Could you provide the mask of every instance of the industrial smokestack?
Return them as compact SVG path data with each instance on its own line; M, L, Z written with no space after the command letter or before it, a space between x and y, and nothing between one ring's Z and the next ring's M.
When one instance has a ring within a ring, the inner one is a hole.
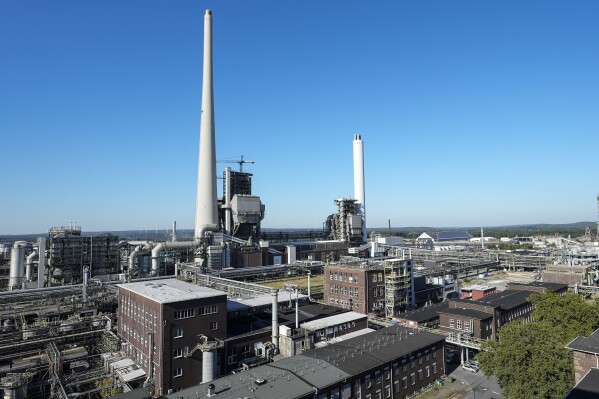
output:
M216 162L215 139L213 84L212 55L212 15L210 10L206 10L204 22L203 84L202 91L201 120L200 132L199 155L195 225L195 239L201 239L207 230L214 230L218 228L217 202L216 175Z
M365 189L364 166L364 158L363 143L360 134L355 134L353 144L354 172L354 194L357 201L356 205L358 214L360 214L362 222L362 232L363 242L367 242L366 220L365 213Z

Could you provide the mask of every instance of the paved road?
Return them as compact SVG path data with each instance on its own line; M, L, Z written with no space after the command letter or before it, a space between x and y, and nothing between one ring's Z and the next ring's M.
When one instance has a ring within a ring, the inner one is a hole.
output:
M462 392L464 394L463 399L502 399L501 390L496 379L494 377L489 379L481 372L474 373L463 369L458 365L453 365L452 363L449 375L455 379L454 383L450 383L456 391ZM455 370L451 371L454 366Z

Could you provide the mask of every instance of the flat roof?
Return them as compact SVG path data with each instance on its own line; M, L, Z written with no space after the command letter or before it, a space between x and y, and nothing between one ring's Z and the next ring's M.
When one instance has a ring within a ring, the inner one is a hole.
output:
M578 351L590 353L595 354L599 354L599 328L587 337L578 336L565 346L566 348Z
M322 318L317 320L310 321L300 324L300 328L301 327L307 330L316 330L328 327L337 325L348 322L355 321L362 319L367 318L366 314L350 311L351 312L344 313Z
M480 299L475 301L463 299L453 299L450 301L457 302L471 303L476 303L493 307L499 307L502 309L507 310L521 305L527 302L527 298L535 292L530 291L521 290L507 290L488 295Z
M490 313L483 312L471 309L463 308L450 308L439 311L439 313L442 313L467 317L482 320L493 317L494 316Z
M272 295L269 293L256 296L251 298L239 299L227 299L227 311L231 312L243 309L260 307L272 304ZM287 291L280 290L278 297L278 303L289 303L289 296ZM304 294L298 294L300 301L304 300L309 297ZM292 301L295 306L296 294L292 294Z
M315 347L318 348L333 344L341 343L341 342L370 333L376 331L375 329L368 328L363 329L346 334L338 336L327 341L322 341L315 343Z
M470 286L461 288L462 291L474 290L481 291L485 291L495 289L497 288L495 286L485 285L472 285Z
M226 293L212 288L204 287L173 278L174 279L164 279L152 281L148 281L120 284L116 285L120 288L125 289L145 297L159 303L170 303L205 298L221 296L226 296Z
M404 312L395 317L397 319L402 319L410 321L414 321L419 323L433 319L439 317L439 313L449 307L449 301L444 301L439 303L411 311Z

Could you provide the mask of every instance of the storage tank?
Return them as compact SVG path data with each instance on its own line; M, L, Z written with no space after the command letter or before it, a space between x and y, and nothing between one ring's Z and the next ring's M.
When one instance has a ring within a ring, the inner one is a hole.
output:
M19 289L23 281L24 271L25 249L26 242L22 241L18 241L14 243L11 252L10 272L9 277L9 290Z

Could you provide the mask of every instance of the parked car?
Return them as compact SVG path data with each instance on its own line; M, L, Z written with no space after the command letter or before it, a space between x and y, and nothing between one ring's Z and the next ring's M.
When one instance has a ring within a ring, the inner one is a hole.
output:
M462 365L462 369L473 372L475 373L479 371L479 369L476 365L467 363L466 363Z

